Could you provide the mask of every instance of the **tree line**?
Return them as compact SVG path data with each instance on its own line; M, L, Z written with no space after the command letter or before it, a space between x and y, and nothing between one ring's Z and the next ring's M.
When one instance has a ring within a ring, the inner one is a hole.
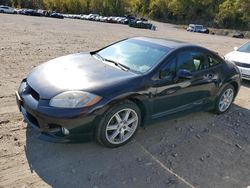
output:
M130 14L147 17L155 20L169 22L184 24L191 23L200 23L215 27L239 29L250 29L250 4L249 0L0 0L0 4L3 4L21 8L32 8L37 9L39 8L51 10L63 13L81 14L96 13L107 16L113 15L116 16L122 16L126 14Z

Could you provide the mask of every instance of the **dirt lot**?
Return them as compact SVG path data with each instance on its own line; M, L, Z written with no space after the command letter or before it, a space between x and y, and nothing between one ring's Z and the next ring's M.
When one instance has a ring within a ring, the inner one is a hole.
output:
M135 139L125 146L115 149L107 149L93 142L78 144L56 144L39 140L37 132L30 128L22 121L22 117L15 104L14 92L17 88L22 78L34 67L52 58L67 54L97 49L119 39L134 36L145 36L169 38L195 43L224 54L232 50L234 46L242 45L246 40L236 39L220 36L216 36L193 33L188 33L184 30L176 29L173 25L157 23L157 31L134 29L127 26L66 19L62 20L14 15L8 15L0 14L0 142L0 187L92 187L99 188L106 187L110 188L123 187L190 187L247 188L250 184L250 82L244 82L236 101L228 113L219 116L206 112L195 113L181 118L167 121L162 121L139 131Z

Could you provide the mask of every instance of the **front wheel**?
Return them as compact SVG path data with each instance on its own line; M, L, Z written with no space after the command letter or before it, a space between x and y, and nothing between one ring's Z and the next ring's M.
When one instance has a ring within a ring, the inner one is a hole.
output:
M216 101L215 111L218 115L219 114L223 113L227 111L231 105L233 101L235 96L235 92L234 87L230 84L226 86L218 97Z
M141 123L141 114L139 109L137 105L134 103L130 101L125 101L116 106L113 107L104 114L96 130L96 138L98 142L108 147L118 147L125 144L130 141L135 134L137 130Z

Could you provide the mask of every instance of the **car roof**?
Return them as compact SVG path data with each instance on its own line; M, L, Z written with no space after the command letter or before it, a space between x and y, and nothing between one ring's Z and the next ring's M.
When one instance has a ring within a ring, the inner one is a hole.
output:
M140 40L153 43L156 44L169 48L173 49L177 49L182 47L186 47L190 46L199 47L199 46L193 44L180 41L176 40L164 39L159 38L143 37L136 37L132 39L135 39Z

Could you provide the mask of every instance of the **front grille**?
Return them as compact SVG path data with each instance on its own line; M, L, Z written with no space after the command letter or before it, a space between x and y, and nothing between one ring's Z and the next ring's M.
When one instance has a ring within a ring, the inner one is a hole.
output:
M242 77L245 78L246 78L250 79L250 75L242 74Z
M234 62L237 66L241 67L250 68L250 64L238 62Z

